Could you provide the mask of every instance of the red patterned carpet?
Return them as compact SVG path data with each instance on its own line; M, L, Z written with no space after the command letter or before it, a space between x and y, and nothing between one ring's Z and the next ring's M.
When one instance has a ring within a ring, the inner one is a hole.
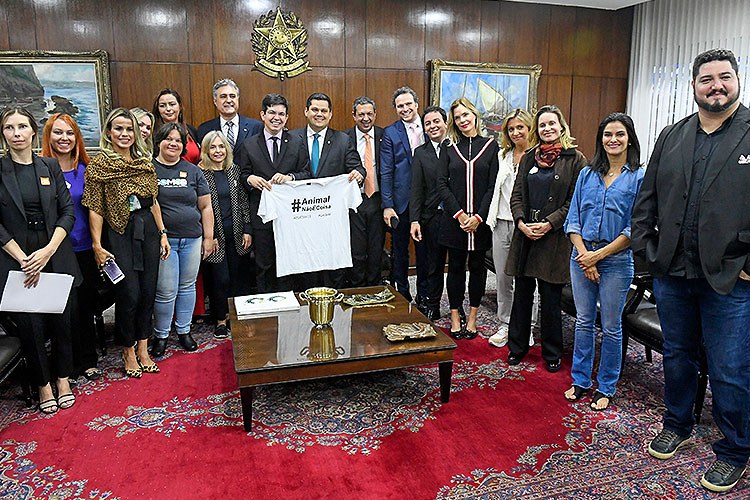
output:
M642 353L632 350L625 367L619 393L610 410L600 413L589 410L587 401L570 404L561 396L570 383L568 355L559 374L546 373L538 345L518 368L506 365L507 349L492 349L483 338L458 343L450 403L440 404L437 368L429 367L257 389L252 433L244 433L229 341L214 341L207 326L194 331L202 346L196 353L183 353L174 345L160 365L162 372L139 380L125 380L113 353L101 362L106 377L78 387L79 400L73 408L47 417L12 400L16 387L6 387L0 407L0 498L111 499L149 498L357 499L582 498L712 498L699 486L699 473L713 459L709 444L717 432L710 422L710 403L704 411L704 425L698 426L693 442L672 460L663 463L647 456L644 444L660 427L662 381L658 354L653 365L644 364ZM488 296L481 313L482 335L489 336L493 331L492 296ZM750 498L750 480L744 479L725 499ZM572 320L565 321L568 354L570 350Z

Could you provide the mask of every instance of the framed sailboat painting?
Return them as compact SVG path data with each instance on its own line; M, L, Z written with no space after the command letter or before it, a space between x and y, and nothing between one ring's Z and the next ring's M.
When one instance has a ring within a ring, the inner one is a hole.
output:
M516 108L522 108L534 114L537 106L537 87L541 72L541 65L523 65L488 63L454 62L436 59L430 61L431 69L430 87L431 105L438 105L447 111L453 101L461 97L466 97L474 104L482 115L482 120L487 131L497 137L500 132L503 119L508 112Z

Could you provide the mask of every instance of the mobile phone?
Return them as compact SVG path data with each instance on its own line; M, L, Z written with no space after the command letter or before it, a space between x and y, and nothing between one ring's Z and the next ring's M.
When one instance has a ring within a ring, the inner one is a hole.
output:
M391 229L395 230L397 227L399 223L399 218L396 216L391 216L391 218L389 220Z
M116 263L113 258L108 258L105 263L103 270L106 275L113 284L118 283L123 280L125 276L119 267Z

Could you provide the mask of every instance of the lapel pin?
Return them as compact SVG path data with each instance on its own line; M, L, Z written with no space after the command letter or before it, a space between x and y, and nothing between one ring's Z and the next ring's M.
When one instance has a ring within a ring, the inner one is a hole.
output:
M50 178L48 177L40 177L40 184L43 186L49 186L51 185Z

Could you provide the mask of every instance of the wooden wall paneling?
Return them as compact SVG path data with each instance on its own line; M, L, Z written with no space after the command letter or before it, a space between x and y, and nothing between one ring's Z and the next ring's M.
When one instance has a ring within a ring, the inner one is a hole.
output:
M26 2L5 2L7 19L9 46L9 50L37 50L37 45L36 41L37 35L36 30L34 9L32 5Z
M189 2L185 1L186 10L188 54L189 61L193 63L201 62L204 63L213 63L213 20L215 19L214 10L214 3L203 0L190 0Z
M288 100L290 108L290 114L287 125L289 129L299 128L306 125L307 121L304 115L304 110L307 98L311 94L315 92L323 92L331 98L333 115L331 122L331 126L336 129L341 129L343 125L349 123L348 117L344 110L348 107L344 103L345 89L345 70L341 68L314 68L314 70L294 78L285 80L282 84L282 92Z
M569 121L572 133L576 137L580 149L588 158L592 158L595 150L595 137L599 122L609 111L602 110L601 99L601 92L606 79L601 78L573 76L572 109Z
M235 81L240 88L240 114L259 120L262 100L265 95L269 93L283 93L281 82L277 79L269 77L258 71L252 70L252 65L214 65L214 82L224 78L229 78ZM216 116L216 110L212 103L210 112L212 116Z
M365 68L367 65L366 55L367 45L367 0L347 0L344 12L344 21L345 55L344 60L346 68Z
M111 4L113 18L114 38L114 59L120 61L188 62L187 34L188 30L186 8L179 2L168 3L157 0L134 0L130 3L116 2Z
M425 27L424 22L425 2L405 2L397 0L369 0L367 4L367 60L368 68L403 69L425 69Z
M432 0L427 2L424 16L425 36L425 60L435 59L480 62L481 29L482 25L481 19L482 13L480 0L465 0L460 3L450 0Z
M367 88L368 94L376 103L378 111L377 124L384 127L390 124L398 118L392 103L392 94L398 87L409 86L417 92L419 99L419 112L429 105L428 86L428 80L427 71L411 70L401 70L367 69Z
M500 2L493 0L482 0L480 8L481 9L480 46L480 61L485 62L501 62L499 56L499 42L501 29L500 14Z
M548 59L550 38L549 34L550 12L550 6L546 5L500 1L500 18L501 24L499 36L499 60L504 63L527 64L542 64L543 71L549 66Z
M6 4L0 2L0 50L9 50L10 48L9 32L8 23L8 8Z
M203 122L214 117L218 114L213 103L212 87L215 81L213 64L189 64L190 92L188 98L181 93L183 97L185 108L185 118L187 122L197 127Z
M219 64L254 64L255 58L252 48L252 40L253 26L258 17L276 9L278 2L274 0L213 0L213 16L211 20L213 33L213 62Z
M576 32L576 9L569 8L558 6L550 6L549 42L548 47L549 60L547 65L543 70L551 74L560 75L573 75L573 60L577 41Z
M367 91L366 70L362 69L347 69L345 77L345 93L343 97L344 110L342 112L344 116L339 116L337 122L340 126L342 131L354 126L352 111L353 100L360 96L368 95ZM376 112L380 111L376 102ZM376 116L376 123L378 121Z
M121 62L110 63L111 77L113 84L113 107L129 107L139 106L152 111L153 101L160 90L167 87L177 90L185 101L190 95L190 69L188 64L161 63Z
M600 109L602 113L601 119L606 115L613 112L625 112L627 98L628 84L628 80L619 78L607 78L602 80L600 90Z
M35 2L34 9L35 24L37 37L37 45L40 50L85 51L91 51L101 49L110 50L114 43L113 36L111 8L108 2L93 2L76 0L63 2Z
M576 24L574 32L576 39L574 59L575 63L574 74L578 76L586 76L620 78L628 78L632 26L633 8L624 9L613 12L594 9L576 8Z
M282 6L282 10L291 10L301 19L307 31L308 37L307 52L310 66L339 67L345 67L345 31L344 27L345 15L344 11L345 0L328 0L323 8L309 1L295 0L286 0Z
M543 72L540 80L539 91L538 108L547 104L553 104L559 107L567 120L570 116L571 111L572 87L572 77L568 76L550 75Z

